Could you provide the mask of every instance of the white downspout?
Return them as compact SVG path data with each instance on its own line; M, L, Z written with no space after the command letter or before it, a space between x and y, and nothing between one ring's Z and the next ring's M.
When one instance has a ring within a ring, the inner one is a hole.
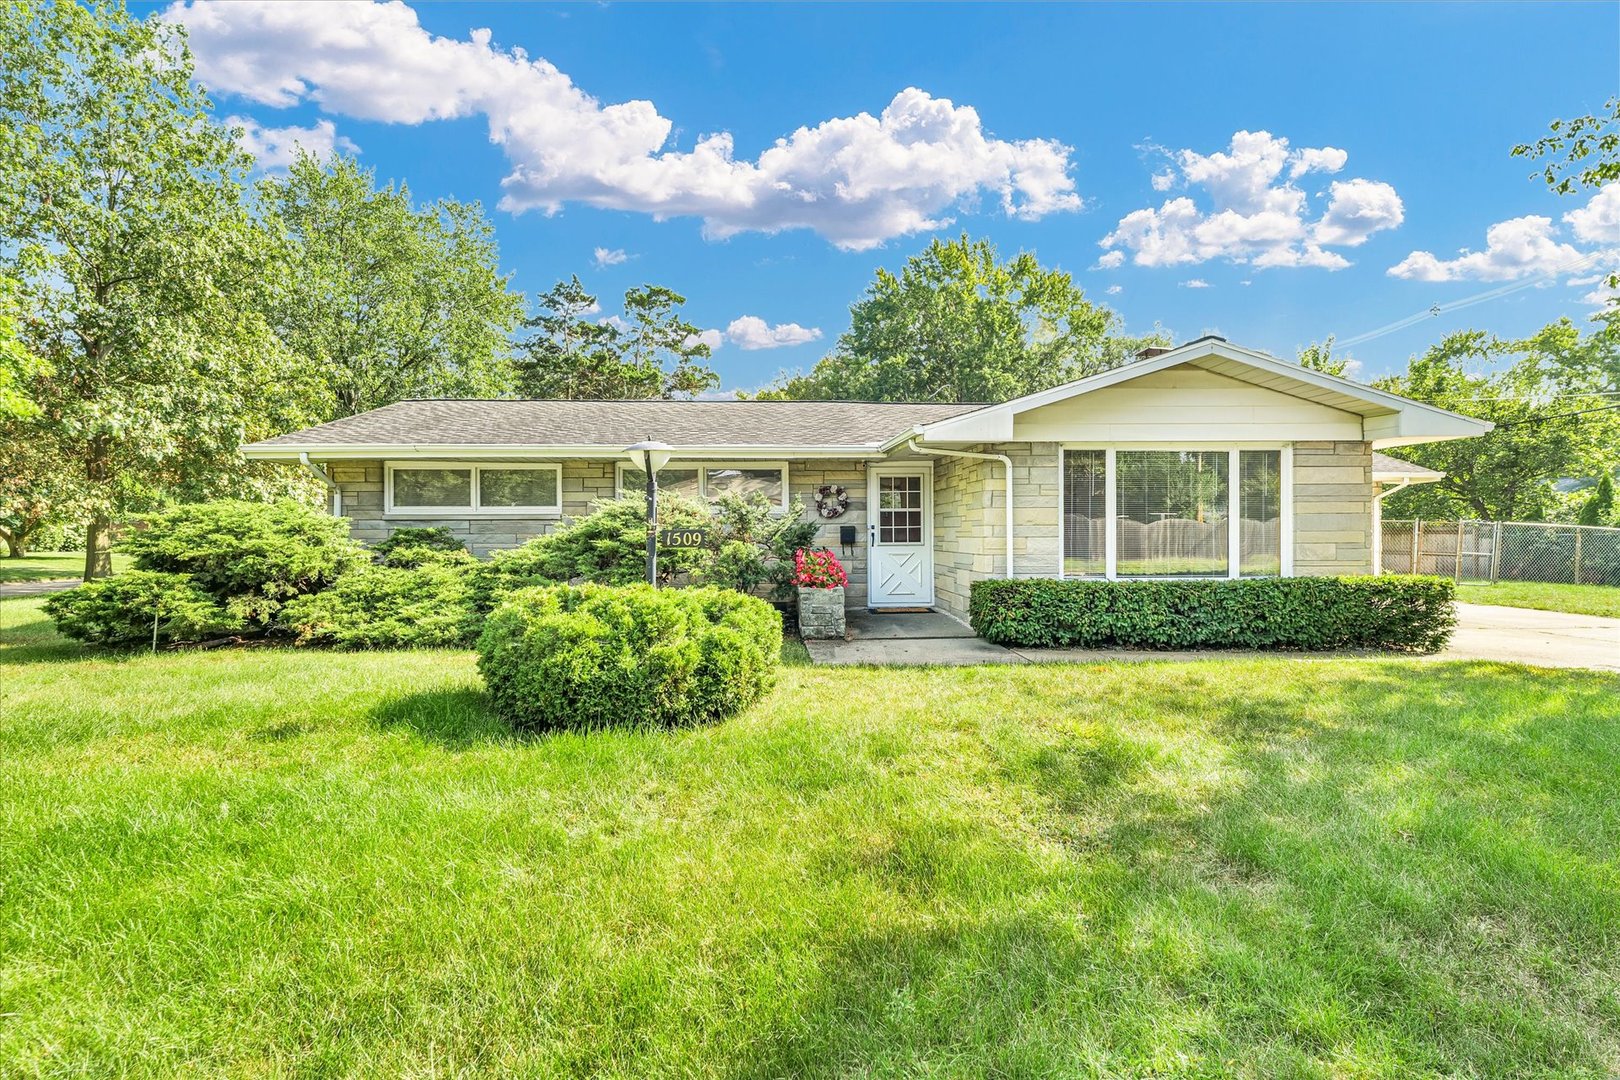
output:
M342 501L341 490L338 485L334 483L326 471L321 467L313 463L306 452L299 452L298 459L301 465L317 479L323 483L331 493L330 506L331 513L335 517L342 516Z
M918 454L963 458L977 460L998 461L1003 465L1005 485L1005 578L1014 578L1014 522L1012 461L1009 455L1002 454L974 452L932 447L921 447L914 437L907 444L908 449Z
M1377 575L1383 573L1382 558L1383 551L1382 536L1382 502L1386 497L1395 493L1410 485L1410 477L1403 477L1397 485L1383 489L1373 495L1372 500L1373 508L1372 539L1373 573Z

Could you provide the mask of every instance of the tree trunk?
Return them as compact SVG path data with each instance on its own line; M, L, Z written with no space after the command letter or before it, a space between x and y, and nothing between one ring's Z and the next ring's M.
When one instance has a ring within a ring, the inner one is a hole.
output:
M0 528L0 538L5 541L7 548L7 557L12 558L23 558L26 552L25 540L8 529Z
M98 508L92 512L87 527L83 580L87 582L95 578L110 576L112 572L111 555L110 517L105 509ZM111 454L108 440L104 435L91 439L86 465L86 476L93 487L105 485L111 478Z
M91 517L87 526L85 557L83 579L87 582L95 578L110 576L112 572L111 559L111 550L110 521L104 513L96 512Z

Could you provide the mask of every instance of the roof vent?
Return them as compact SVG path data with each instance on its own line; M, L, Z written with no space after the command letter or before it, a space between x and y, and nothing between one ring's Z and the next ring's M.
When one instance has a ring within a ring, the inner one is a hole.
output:
M1139 349L1135 354L1136 359L1140 360L1144 360L1172 351L1168 348L1155 346L1150 346Z
M1208 341L1213 341L1225 343L1227 339L1222 336L1214 334L1206 334L1186 344L1196 344Z

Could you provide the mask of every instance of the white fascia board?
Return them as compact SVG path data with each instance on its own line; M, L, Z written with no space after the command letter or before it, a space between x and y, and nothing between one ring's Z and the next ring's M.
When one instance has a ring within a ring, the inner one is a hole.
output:
M248 445L241 447L242 456L250 460L299 462L301 454L324 460L416 459L465 460L538 459L544 460L573 459L617 460L623 457L623 450L600 446L512 445L406 445L398 444ZM744 445L712 446L675 446L675 457L680 460L706 459L737 460L875 460L885 456L876 445L866 444L858 446L766 446Z
M1319 372L1268 355L1220 342L1198 342L1050 389L921 426L920 436L929 441L1003 441L1012 439L1014 417L1021 413L1206 357L1218 357L1349 396L1388 411L1396 429L1389 434L1405 438L1405 442L1471 437L1486 434L1494 425L1339 377ZM1367 417L1369 425L1385 417Z

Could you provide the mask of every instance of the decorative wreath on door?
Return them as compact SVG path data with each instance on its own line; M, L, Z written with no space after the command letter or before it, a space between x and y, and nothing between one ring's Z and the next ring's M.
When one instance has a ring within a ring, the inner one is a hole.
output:
M815 502L819 516L825 519L835 519L843 515L848 508L849 501L846 489L840 485L822 485L817 491Z

